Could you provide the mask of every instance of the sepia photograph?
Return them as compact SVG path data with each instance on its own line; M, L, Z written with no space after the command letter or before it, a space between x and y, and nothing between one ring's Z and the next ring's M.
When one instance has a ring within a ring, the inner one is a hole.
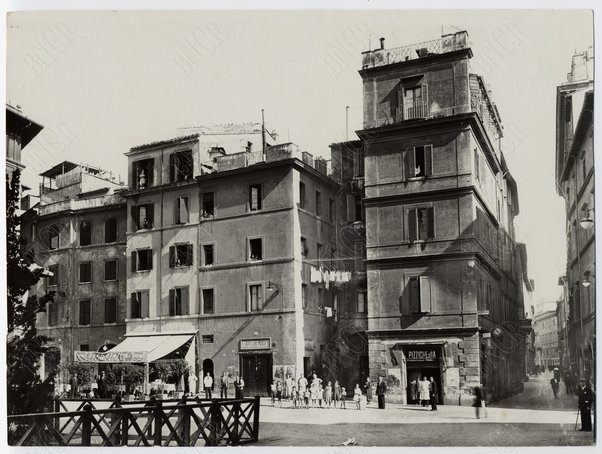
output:
M188 9L162 2L162 9L94 9L32 9L19 0L5 11L6 256L5 445L50 450L54 447L328 447L337 451L376 447L503 447L596 446L596 232L594 152L594 9L405 9L386 3L379 9L357 1L353 10L326 3L318 9L272 9L255 5L224 9Z

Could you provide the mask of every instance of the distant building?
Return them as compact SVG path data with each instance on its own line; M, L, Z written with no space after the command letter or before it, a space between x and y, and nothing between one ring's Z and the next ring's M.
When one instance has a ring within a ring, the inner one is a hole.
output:
M364 52L361 74L364 90L364 127L357 133L363 145L364 171L362 208L365 213L367 286L367 335L370 375L386 377L391 394L406 402L410 400L409 383L420 376L432 376L438 384L440 402L452 404L470 404L473 386L484 385L493 399L521 390L526 368L526 336L531 328L522 303L524 274L514 232L514 219L519 213L517 185L510 172L501 148L502 124L489 87L481 76L471 73L469 62L472 56L467 33L463 31L430 42L390 49L385 48L383 38L379 49Z
M565 367L569 368L575 373L594 381L595 361L595 251L594 204L595 200L594 185L593 114L594 104L593 71L593 48L589 47L585 52L575 54L572 59L571 70L566 81L557 87L556 122L556 175L557 191L565 200L567 243L567 269L564 283L568 305L567 329L564 335L568 348L565 353Z
M533 320L533 331L535 334L535 345L536 355L535 362L536 366L550 370L559 365L558 338L558 322L555 310L549 310L536 314Z
M27 245L25 253L33 253L35 262L48 270L49 276L39 281L33 292L56 292L54 302L48 304L45 312L38 314L37 322L38 334L51 337L51 352L45 355L40 374L44 379L61 364L73 363L74 351L104 351L120 342L125 332L126 246L126 204L118 192L122 188L109 173L91 166L65 161L41 173L40 203L23 213L21 234ZM66 382L70 377L64 375L58 379Z

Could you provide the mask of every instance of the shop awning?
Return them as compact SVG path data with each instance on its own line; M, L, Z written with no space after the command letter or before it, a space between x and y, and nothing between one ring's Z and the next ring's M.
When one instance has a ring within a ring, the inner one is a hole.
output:
M104 353L98 352L89 352L75 351L75 362L100 362L104 363L121 362L152 362L158 360L167 356L179 349L193 338L193 334L184 334L180 335L132 335L110 350Z

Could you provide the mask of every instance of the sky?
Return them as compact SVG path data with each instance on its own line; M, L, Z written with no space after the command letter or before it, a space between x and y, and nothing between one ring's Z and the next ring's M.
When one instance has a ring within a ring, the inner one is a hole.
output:
M529 276L536 281L533 302L559 298L558 276L565 273L566 255L564 202L555 191L555 113L556 87L566 80L573 54L593 44L593 19L591 11L552 10L428 11L401 10L379 11L165 11L25 12L9 13L7 21L7 102L21 107L25 115L43 124L45 128L23 152L24 183L37 188L40 172L65 159L90 164L127 177L127 159L123 154L133 146L186 134L191 126L259 122L264 108L267 129L278 132L278 143L291 141L315 155L329 156L328 144L356 138L354 131L362 128L361 52L377 47L382 36L388 48L436 39L443 34L467 29L474 55L470 67L490 84L504 127L503 151L519 189L520 214L515 220L517 240L527 244ZM228 152L236 152L236 140L231 137ZM346 106L349 106L349 125L346 129Z

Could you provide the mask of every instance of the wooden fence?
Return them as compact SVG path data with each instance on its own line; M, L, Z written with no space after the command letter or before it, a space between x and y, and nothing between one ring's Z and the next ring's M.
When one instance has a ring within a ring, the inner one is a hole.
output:
M260 399L256 397L239 399L201 399L159 400L124 402L113 401L108 408L96 408L95 404L103 401L83 400L75 411L68 410L64 401L55 400L55 412L8 416L9 444L17 446L200 446L239 445L256 442L258 438Z

